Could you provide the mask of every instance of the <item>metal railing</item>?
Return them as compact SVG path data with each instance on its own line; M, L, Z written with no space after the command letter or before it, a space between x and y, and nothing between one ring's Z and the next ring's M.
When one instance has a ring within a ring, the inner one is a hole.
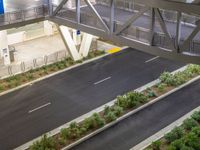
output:
M13 64L6 66L0 66L0 79L1 79L14 75L22 73L29 71L33 69L39 68L43 66L47 65L63 60L69 56L66 50L62 50L64 51L59 51L45 56L43 57L36 58L29 61L24 61L17 64Z
M15 23L17 23L30 20L44 17L47 15L48 15L48 6L46 5L43 5L35 7L22 10L10 12L6 12L5 14L1 14L0 17L0 26L7 25Z
M141 4L135 3L134 0L116 0L115 2L115 6L118 8L130 11L137 12L143 7L145 7ZM166 21L176 22L177 20L177 13L175 11L165 10L161 9L161 12L164 19ZM195 24L198 19L199 21L199 17L186 14L183 13L182 16L182 22L186 24ZM98 0L97 3L98 4L105 5L109 6L110 4L109 0ZM150 16L150 13L148 12L146 12L145 15Z

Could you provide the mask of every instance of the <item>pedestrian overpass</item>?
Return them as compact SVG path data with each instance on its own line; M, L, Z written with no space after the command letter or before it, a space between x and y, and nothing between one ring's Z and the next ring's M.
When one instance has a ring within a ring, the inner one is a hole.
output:
M199 34L200 26L200 4L196 3L186 3L169 0L60 0L56 6L52 0L44 1L44 5L28 9L21 10L17 12L8 12L0 16L0 30L6 29L27 24L41 20L49 20L61 26L65 26L95 35L108 40L132 47L141 51L167 58L179 60L187 62L200 64L200 32Z

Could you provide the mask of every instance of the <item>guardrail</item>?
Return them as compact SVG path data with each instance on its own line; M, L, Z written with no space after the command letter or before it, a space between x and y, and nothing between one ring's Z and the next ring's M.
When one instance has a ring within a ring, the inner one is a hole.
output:
M30 20L44 17L47 15L48 15L48 6L46 5L43 5L35 7L22 10L10 12L6 12L5 14L1 14L0 17L0 26L7 25L15 23L17 23Z

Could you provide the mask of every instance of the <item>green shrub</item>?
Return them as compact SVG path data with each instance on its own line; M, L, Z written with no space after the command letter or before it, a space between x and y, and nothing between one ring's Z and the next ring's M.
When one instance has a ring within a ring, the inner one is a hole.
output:
M5 89L3 85L0 85L0 92L5 90Z
M194 127L198 126L198 122L191 118L184 120L183 125L184 128L188 130L190 130Z
M118 117L119 116L123 113L123 108L119 106L115 105L114 104L113 110L114 114Z
M28 148L31 150L54 150L55 148L55 144L56 146L55 142L52 137L48 137L45 135L44 135L41 140L36 142L31 146Z
M184 137L184 141L185 145L189 147L194 149L195 150L199 150L200 148L200 139L195 133L191 132L189 134Z
M114 112L110 111L109 113L104 116L107 122L111 122L116 120L117 118Z
M193 74L200 74L200 66L198 65L190 64L192 65L188 65L187 70Z
M61 138L67 140L70 136L70 132L68 128L63 128L62 130L61 128L60 134Z
M162 83L166 83L168 85L174 85L174 79L172 74L168 72L163 72L160 76L159 78Z
M72 122L69 127L68 130L69 128L69 138L71 139L75 139L80 137L82 133L80 129L80 127L76 122Z
M161 142L159 141L154 141L156 142L152 142L152 149L155 150L160 150Z
M125 109L126 107L127 109L128 105L127 96L125 95L121 96L117 96L117 102L116 100L115 104Z
M161 83L157 84L156 88L157 87L159 92L164 92L164 90L166 86L166 84L164 83Z
M105 106L104 111L104 115L108 114L111 110L111 107L109 106Z
M197 121L200 122L200 111L197 111L192 114L192 118Z
M181 138L184 134L184 130L180 127L175 127L177 128L174 128L171 132L167 133L164 137L168 143L170 143L176 140Z
M94 113L92 117L93 117L94 122L95 126L100 127L104 126L105 125L105 121L99 114L95 113Z
M192 129L192 133L196 134L200 139L200 126L196 127L193 127Z
M169 86L177 86L182 84L186 82L187 78L187 75L183 72L178 72L174 74L174 75L168 72L165 72L161 74L160 77L161 82L167 84Z
M139 105L139 104L143 103L147 101L147 97L142 93L138 92L133 91L135 92L131 92L127 93L128 107L131 108L132 108Z
M105 125L105 121L98 113L94 113L91 117L87 118L83 121L82 126L84 128L83 131L84 129L88 130L101 127Z
M170 145L167 150L182 150L186 148L185 144L184 143L183 139L178 139L174 141L170 144Z
M84 122L83 120L82 126L88 130L93 129L93 121L92 117L90 117L85 119L84 118Z

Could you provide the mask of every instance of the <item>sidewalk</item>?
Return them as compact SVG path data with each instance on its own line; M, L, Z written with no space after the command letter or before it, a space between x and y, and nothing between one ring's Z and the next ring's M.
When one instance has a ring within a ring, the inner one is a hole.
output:
M24 61L28 61L32 60L36 58L43 57L46 55L60 51L66 50L66 48L64 44L60 35L58 34L51 36L46 36L32 40L17 44L12 45L15 47L16 51L14 55L15 56L15 60L14 64L18 64Z

